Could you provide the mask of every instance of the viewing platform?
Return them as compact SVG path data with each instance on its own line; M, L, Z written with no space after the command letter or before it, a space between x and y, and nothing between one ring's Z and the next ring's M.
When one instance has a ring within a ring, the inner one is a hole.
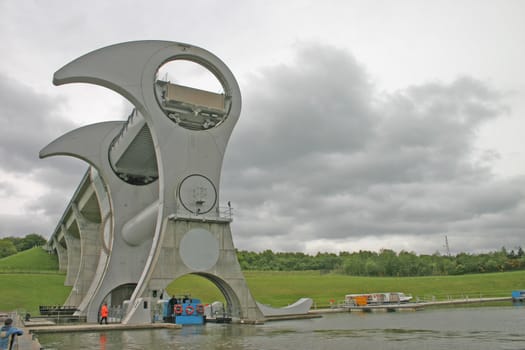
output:
M44 333L57 333L80 332L88 332L111 331L131 330L154 329L179 329L183 326L172 323L155 323L133 324L123 324L119 323L111 324L94 324L91 323L87 324L80 324L44 325L34 326L28 325L25 327L29 333L33 334Z
M157 329L179 329L183 327L177 324L169 323L154 323L127 325L118 323L118 324L107 324L102 325L98 324L57 324L52 321L46 320L23 321L15 316L16 324L17 327L23 330L24 334L17 337L18 349L29 350L39 350L43 349L35 336L38 336L39 333L58 333L81 332L119 331L128 330Z

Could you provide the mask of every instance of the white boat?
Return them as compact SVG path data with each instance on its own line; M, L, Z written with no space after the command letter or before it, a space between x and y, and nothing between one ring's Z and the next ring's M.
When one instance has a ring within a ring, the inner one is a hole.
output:
M406 303L411 301L412 297L411 295L407 295L401 292L381 292L379 293L371 293L353 294L349 294L345 296L345 302L348 304L360 306L371 305L389 304L398 303Z

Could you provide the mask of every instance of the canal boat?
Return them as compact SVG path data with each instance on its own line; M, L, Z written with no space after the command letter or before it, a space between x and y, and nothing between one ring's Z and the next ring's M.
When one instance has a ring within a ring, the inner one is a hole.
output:
M171 322L182 325L201 325L205 323L206 319L204 312L205 308L200 299L187 296L175 297L164 303L163 317L166 322Z
M513 302L521 302L525 301L525 290L513 290L511 294Z
M374 305L391 304L397 304L410 302L412 300L412 296L399 292L381 292L379 293L373 293L351 294L347 294L345 297L345 303L349 305L360 306Z

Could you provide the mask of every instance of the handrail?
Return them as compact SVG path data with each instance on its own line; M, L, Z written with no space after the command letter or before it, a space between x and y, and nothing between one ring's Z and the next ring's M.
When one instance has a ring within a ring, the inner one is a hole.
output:
M131 113L128 117L126 123L124 123L121 129L114 138L111 143L109 149L112 149L118 141L122 138L124 134L127 130L129 125L133 122L134 116L137 115L137 110L134 108Z
M221 217L232 219L233 217L233 208L230 206L225 207L223 206L219 206L217 210L218 210L218 216Z

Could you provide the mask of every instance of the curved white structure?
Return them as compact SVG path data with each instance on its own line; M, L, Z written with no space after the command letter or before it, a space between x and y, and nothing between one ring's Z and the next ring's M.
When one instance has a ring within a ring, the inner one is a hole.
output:
M71 62L55 73L53 82L58 85L79 82L95 84L111 89L129 100L135 108L126 122L103 122L76 129L53 141L40 152L41 158L57 155L68 155L84 160L91 165L48 244L58 253L60 268L67 272L66 284L74 286L66 304L78 306L78 315L86 315L88 322L97 322L99 308L103 302L123 308L122 323L147 323L153 320L159 300L168 284L185 274L197 274L213 282L225 297L231 318L240 322L256 323L273 314L307 313L312 301L302 300L292 307L278 311L257 304L249 291L237 259L230 229L231 208L224 213L219 207L220 192L219 187L223 156L231 133L240 115L241 97L238 85L233 75L223 62L206 50L186 44L162 41L138 41L114 45L91 52ZM157 79L159 68L166 63L175 60L191 61L204 67L216 77L223 90L221 94L178 85Z
M276 308L257 302L259 308L265 317L275 317L293 315L302 315L306 314L310 311L313 301L311 298L302 298L294 303L286 307L280 308Z

